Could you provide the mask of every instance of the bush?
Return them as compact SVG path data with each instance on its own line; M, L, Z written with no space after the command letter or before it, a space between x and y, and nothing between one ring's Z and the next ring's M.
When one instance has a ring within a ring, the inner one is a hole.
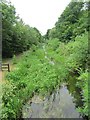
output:
M86 71L82 73L81 72L80 78L79 76L78 81L79 79L78 84L81 88L82 90L83 88L82 94L83 100L83 104L84 102L83 106L78 108L78 110L81 114L85 116L85 115L88 116L89 110L88 112L88 107L89 101L88 103L89 98L88 100L89 93L88 90L89 92L88 85L88 72Z

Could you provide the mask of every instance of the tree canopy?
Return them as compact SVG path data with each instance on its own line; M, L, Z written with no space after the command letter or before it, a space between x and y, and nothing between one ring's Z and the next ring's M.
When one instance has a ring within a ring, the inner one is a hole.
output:
M85 32L85 30L88 30L88 8L87 10L88 3L86 2L75 2L71 1L64 11L60 16L58 19L59 20L55 23L55 27L50 30L48 30L45 36L47 37L45 38L57 38L61 41L64 42L68 42L72 40L76 40L75 39L76 36L81 34Z
M39 31L40 30L38 30L35 28L30 27L30 26L25 24L22 20L22 19L19 18L19 16L16 16L16 12L14 6L9 3L5 1L1 2L3 3L0 3L2 7L2 45L3 43L2 49L2 53L3 57L11 57L15 54L17 54L24 51L29 49L33 44L36 45L37 45L42 41L42 37Z

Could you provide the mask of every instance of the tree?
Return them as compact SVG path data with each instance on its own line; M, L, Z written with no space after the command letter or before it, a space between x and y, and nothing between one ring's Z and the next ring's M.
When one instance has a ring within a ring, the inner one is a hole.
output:
M20 20L19 16L16 16L16 14L14 6L11 5L11 3L3 2L1 3L0 3L2 6L2 16L3 14L2 21L2 27L3 25L2 33L3 37L2 35L2 45L3 45L2 49L2 53L3 57L11 57L15 54L17 54L27 50L34 44L34 45L38 45L41 41L42 43L42 37L38 29L30 27L30 26L25 24L21 18Z
M2 2L1 6L2 4L2 28L3 26L2 31L2 52L4 57L5 55L11 57L13 53L12 43L13 29L14 25L16 22L15 12L15 8L8 3L9 4L5 3Z
M57 38L61 41L64 42L68 42L72 40L75 40L75 37L80 34L85 32L86 29L88 29L88 23L87 25L88 18L87 9L84 9L85 3L86 2L75 2L71 1L64 11L58 19L58 20L55 25L55 27L50 30L48 34L47 34L50 39L50 37L53 38Z

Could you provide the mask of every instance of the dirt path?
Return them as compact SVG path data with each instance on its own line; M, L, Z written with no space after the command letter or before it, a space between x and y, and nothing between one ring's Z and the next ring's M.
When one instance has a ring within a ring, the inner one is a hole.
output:
M6 58L8 59L4 59L3 58L2 63L8 63L10 66L10 71L11 71L15 68L16 64L13 64L13 58ZM2 71L4 72L0 71L0 83L5 82L5 76L7 72L8 71ZM18 62L21 58L22 54L20 54L16 56L16 61Z
M5 58L7 59L3 59L2 62L3 63L8 63L10 66L10 70L13 70L16 64L13 64L13 58ZM23 53L20 54L15 56L15 57L17 64L19 60L20 60Z

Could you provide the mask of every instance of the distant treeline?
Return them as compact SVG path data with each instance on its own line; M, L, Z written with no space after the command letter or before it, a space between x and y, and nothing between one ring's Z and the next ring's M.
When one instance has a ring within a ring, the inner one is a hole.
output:
M20 17L16 15L16 12L14 6L9 3L4 1L4 3L2 0L2 3L0 3L2 7L2 56L5 57L11 57L15 54L17 54L27 50L33 45L37 45L42 41L42 37L39 31L35 28L30 27L29 25L25 25L25 23L21 20L23 19L18 18Z
M88 8L89 8L90 3L88 2L80 2L80 0L77 0L77 2L73 2L73 0L72 0L61 15L60 16L58 19L58 20L55 25L56 26L51 29L48 29L46 35L44 37L47 39L57 38L62 42L68 42L72 40L75 40L75 37L82 34L86 31L89 31L90 24L89 23L89 16L90 12Z

